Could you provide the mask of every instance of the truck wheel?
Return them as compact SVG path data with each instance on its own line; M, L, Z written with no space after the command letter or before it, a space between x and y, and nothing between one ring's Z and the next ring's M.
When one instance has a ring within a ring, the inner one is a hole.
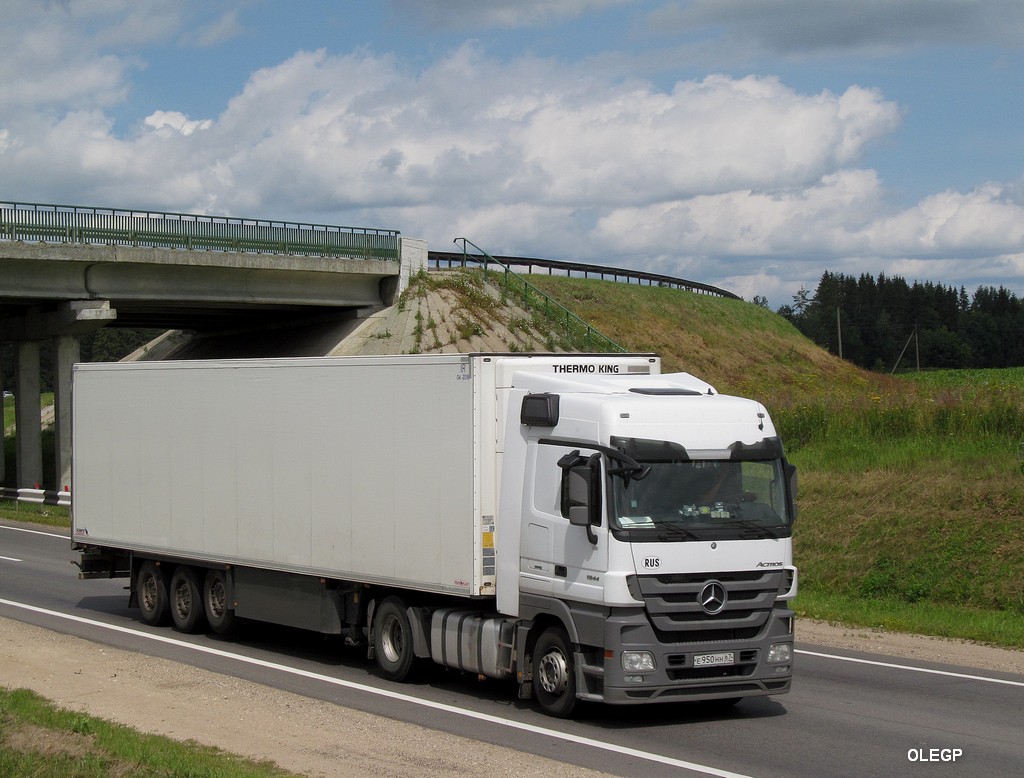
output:
M533 652L533 687L535 696L541 709L549 715L560 718L565 718L571 715L577 704L576 693L576 682L573 655L567 634L561 627L552 627L547 629L540 635Z
M147 560L142 563L136 581L136 595L142 621L151 626L160 626L166 623L169 614L167 580L165 573L155 562Z
M227 574L224 570L210 569L206 575L203 588L203 610L208 623L213 632L222 635L229 634L235 627L235 613L228 598Z
M201 592L195 572L189 567L180 564L175 570L172 576L169 594L171 616L175 629L184 633L192 633L198 631L202 623L203 611Z
M400 682L411 680L416 662L414 651L411 624L403 602L396 597L389 597L382 601L376 609L374 616L374 649L376 661L383 676L387 679Z

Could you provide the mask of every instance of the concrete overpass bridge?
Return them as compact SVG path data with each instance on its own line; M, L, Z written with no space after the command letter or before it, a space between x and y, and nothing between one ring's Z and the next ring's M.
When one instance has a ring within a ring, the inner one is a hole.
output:
M80 358L80 337L103 326L150 327L189 332L191 337L164 346L177 358L200 357L306 355L327 354L362 318L395 301L411 274L427 266L426 242L403 238L397 231L141 211L0 202L0 344L11 343L16 353L13 383L16 404L16 474L12 480L0 455L0 482L28 489L43 483L40 408L40 343L52 340L54 359L56 485L60 489L70 485L70 366ZM0 386L13 382L0 373Z

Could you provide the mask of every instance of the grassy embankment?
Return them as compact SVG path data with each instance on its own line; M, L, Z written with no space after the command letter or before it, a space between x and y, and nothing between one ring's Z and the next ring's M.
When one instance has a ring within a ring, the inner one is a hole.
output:
M187 776L217 778L280 778L293 775L269 763L252 761L192 742L182 743L162 737L142 734L128 728L78 713L57 708L28 690L0 690L0 776L17 776L103 778L110 776Z
M660 352L664 371L687 370L711 382L719 391L757 398L768 407L785 442L789 458L800 468L799 516L794 534L795 558L802 574L796 608L801 615L858 625L975 640L1024 649L1024 477L1021 446L1024 439L1024 370L946 371L893 378L861 370L822 351L776 314L745 302L708 297L666 288L629 286L610 282L535 276L530 280L614 339L633 350Z

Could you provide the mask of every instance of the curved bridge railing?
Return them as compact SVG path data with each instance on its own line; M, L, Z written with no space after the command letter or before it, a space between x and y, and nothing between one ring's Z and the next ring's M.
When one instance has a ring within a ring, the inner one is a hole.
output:
M608 279L626 283L637 283L641 285L661 286L684 289L692 292L735 299L743 299L738 295L714 286L662 274L613 267L595 264L546 259L503 256L496 256L491 259L509 267L526 268L525 274L534 273L534 267L544 269L550 274L559 274L575 277ZM475 264L484 264L486 260L476 255L468 255L463 252L428 251L428 264L437 269Z

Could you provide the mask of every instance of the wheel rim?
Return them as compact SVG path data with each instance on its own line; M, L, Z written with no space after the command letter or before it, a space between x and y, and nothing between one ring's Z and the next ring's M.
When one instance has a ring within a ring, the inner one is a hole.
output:
M210 587L208 602L210 607L211 615L218 619L222 618L226 610L226 591L223 580L219 579L214 580Z
M157 584L155 576L150 575L143 578L141 589L141 597L142 607L148 612L154 611L157 605Z
M398 618L394 616L388 616L381 627L381 650L388 662L393 663L400 662L404 649L404 633Z
M538 669L541 688L548 694L556 696L561 695L565 690L569 682L568 663L564 655L560 650L552 649L541 658Z
M175 609L179 617L183 619L188 617L192 609L192 600L190 588L186 582L182 581L175 589Z

